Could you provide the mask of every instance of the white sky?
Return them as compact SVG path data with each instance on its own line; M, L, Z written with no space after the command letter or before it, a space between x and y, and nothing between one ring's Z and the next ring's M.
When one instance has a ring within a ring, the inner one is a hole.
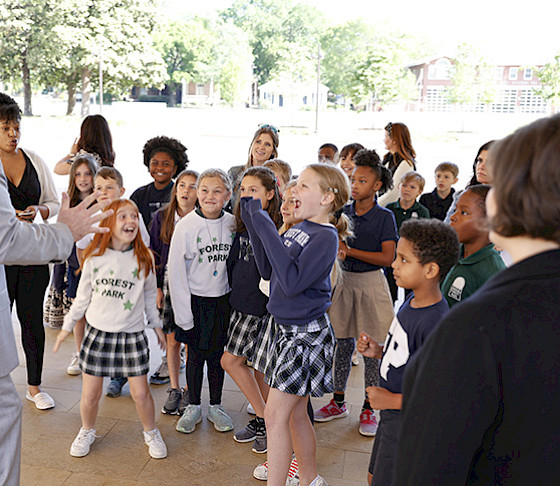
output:
M335 24L351 19L360 18L371 24L385 23L400 30L426 37L434 41L440 54L446 54L460 43L467 42L478 47L491 62L507 63L536 64L547 62L560 52L560 39L559 26L560 3L553 0L471 0L463 2L446 0L306 0L321 11ZM200 3L189 0L164 0L169 10L179 14L199 14L228 7L233 0L206 0Z

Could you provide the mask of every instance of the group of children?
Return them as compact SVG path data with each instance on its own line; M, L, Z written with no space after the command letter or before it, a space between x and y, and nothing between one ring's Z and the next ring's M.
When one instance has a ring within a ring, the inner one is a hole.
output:
M489 188L479 184L462 193L449 225L441 222L452 202L458 167L448 162L436 167L436 189L417 202L425 183L419 172L409 171L396 182L375 151L351 143L340 152L340 168L333 164L332 146L323 147L323 162L307 166L294 181L288 163L273 158L245 169L235 182L221 169L209 169L200 174L187 169L186 148L176 140L159 136L145 144L144 160L155 182L136 190L131 201L120 199L124 193L122 177L114 167L100 167L85 154L71 162L69 192L77 202L95 190L112 215L100 224L112 230L78 242L76 259L68 271L75 298L56 341L55 351L73 330L78 350L73 364L83 375L81 408L82 426L69 451L76 458L87 455L95 439L95 421L104 375L112 378L106 394L117 397L127 379L144 431L144 439L153 458L167 457L166 445L156 425L155 408L148 385L149 351L144 327L154 328L159 345L165 349L170 385L162 413L180 416L175 429L191 434L202 419L201 388L206 364L210 398L206 417L220 433L233 430L233 422L221 404L225 370L232 377L249 401L256 417L233 435L236 442L253 442L253 453L268 453L268 462L256 468L254 476L272 485L297 484L319 486L328 484L317 472L313 421L324 422L347 416L345 393L355 345L364 356L365 399L360 415L360 434L376 437L370 469L374 484L389 484L400 417L402 375L407 362L453 303L463 300L505 265L489 240L484 203ZM384 208L375 200L378 192L397 183L400 199ZM388 280L410 292L396 316ZM313 412L308 398L333 393L331 403ZM179 387L182 343L186 350L186 389ZM374 410L382 410L379 429ZM263 140L263 128L251 145Z

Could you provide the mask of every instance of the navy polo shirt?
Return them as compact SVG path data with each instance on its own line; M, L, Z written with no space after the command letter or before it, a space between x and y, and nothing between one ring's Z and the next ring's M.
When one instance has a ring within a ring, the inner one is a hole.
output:
M383 241L398 241L398 236L395 219L392 212L376 203L374 207L366 213L360 216L355 213L355 203L353 202L343 207L343 212L349 217L353 224L353 228L354 236L348 239L348 246L360 250L372 252L381 252ZM342 263L342 267L345 271L354 272L364 272L377 270L382 268L381 266L370 264L352 257L347 257Z

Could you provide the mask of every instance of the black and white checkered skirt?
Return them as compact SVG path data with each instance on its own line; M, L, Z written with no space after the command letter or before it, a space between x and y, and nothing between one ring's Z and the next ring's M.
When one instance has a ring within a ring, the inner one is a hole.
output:
M149 346L147 337L144 331L129 333L125 332L115 333L101 331L87 324L81 348L79 361L82 372L95 376L118 376L122 377L146 375L149 371Z
M166 267L164 275L163 292L164 296L162 309L160 309L160 316L162 320L163 324L163 329L164 334L173 334L178 328L175 322L173 310L171 300L169 288L168 274L168 270Z
M289 326L277 325L272 344L265 374L265 380L272 387L293 395L319 397L334 390L332 373L335 343L334 333L328 317L325 313L323 316L308 323L304 326Z
M257 338L260 332L262 317L246 314L232 309L228 331L228 339L225 350L233 355L246 358L252 361Z
M261 373L266 374L267 364L271 359L271 347L276 330L277 325L274 321L274 318L268 313L262 317L259 332L256 338L253 350L252 363L253 368ZM270 368L274 367L271 363Z

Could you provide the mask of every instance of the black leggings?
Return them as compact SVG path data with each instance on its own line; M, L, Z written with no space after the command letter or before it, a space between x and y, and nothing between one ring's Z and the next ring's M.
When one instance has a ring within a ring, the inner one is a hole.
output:
M209 387L210 405L216 405L221 404L222 392L224 380L224 371L220 363L221 358L223 354L223 347L216 350L202 350L194 346L189 344L186 371L186 375L189 397L189 403L195 405L201 405L201 394L203 379L204 362L206 362L208 369L208 377Z
M26 360L28 385L38 387L41 383L45 342L45 333L43 321L43 304L45 292L49 283L49 274L48 265L38 265L34 266L6 266L5 271L11 308L16 303L17 315L21 326L22 342Z

